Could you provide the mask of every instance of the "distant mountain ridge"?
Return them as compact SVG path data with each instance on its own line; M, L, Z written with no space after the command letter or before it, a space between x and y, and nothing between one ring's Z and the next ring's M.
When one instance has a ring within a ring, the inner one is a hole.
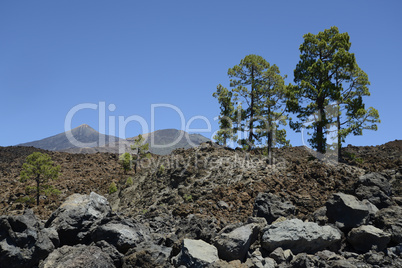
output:
M101 152L120 153L123 151L130 151L135 139L139 136L123 139L113 136L101 134L89 126L85 124L66 132L62 133L41 140L20 144L20 146L30 146L47 150L56 151L64 151L72 153L94 153ZM211 140L199 134L190 134L184 131L175 129L164 129L141 135L144 137L146 143L149 143L150 152L154 154L165 155L178 148L188 149L199 145L204 142L210 141ZM72 144L68 138L69 134L70 135L84 146ZM105 146L99 146L99 140L105 141Z
M83 124L71 130L46 138L39 140L21 144L18 145L23 146L30 146L42 149L54 151L64 151L69 149L76 148L78 144L74 144L70 142L69 137L74 139L80 143L84 146L89 147L100 147L99 141L104 141L105 144L116 141L121 140L114 136L102 134L97 131L88 125L87 124Z

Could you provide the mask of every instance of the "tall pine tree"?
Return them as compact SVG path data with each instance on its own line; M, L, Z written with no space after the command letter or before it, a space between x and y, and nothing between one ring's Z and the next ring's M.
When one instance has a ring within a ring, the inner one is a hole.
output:
M367 85L369 84L367 76L359 67L356 62L355 55L349 51L351 46L348 33L339 33L338 27L332 27L315 35L311 33L304 35L304 41L300 48L300 60L294 72L294 80L297 85L289 87L288 96L289 100L288 105L291 111L297 115L298 121L291 121L290 127L299 132L303 126L314 130L309 143L320 153L325 153L327 136L331 131L331 124L336 123L338 151L342 142L349 133L359 134L363 128L375 129L377 125L371 125L378 121L378 112L372 108L366 110L361 97L369 95ZM337 106L337 112L329 113L328 107ZM311 124L306 125L310 120Z
M219 84L217 87L217 92L213 93L213 97L217 98L220 105L221 112L219 118L219 129L214 137L215 140L220 144L226 146L228 140L236 141L237 137L235 133L233 121L235 120L235 114L234 105L232 101L232 93L226 88Z

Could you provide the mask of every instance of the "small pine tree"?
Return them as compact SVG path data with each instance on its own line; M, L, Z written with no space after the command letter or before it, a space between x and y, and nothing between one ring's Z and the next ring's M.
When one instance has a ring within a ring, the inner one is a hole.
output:
M117 192L117 187L115 183L116 182L112 182L109 187L109 194L111 194L115 192Z
M133 178L132 177L128 177L126 181L126 185L131 186L133 185Z
M25 182L30 179L35 180L36 184L36 202L39 206L39 198L42 193L46 196L52 194L56 194L60 192L51 186L46 184L50 179L54 180L57 179L60 171L60 166L54 166L53 162L49 155L42 153L38 152L34 152L26 158L26 163L23 164L22 169L20 173L21 181Z
M131 170L132 166L132 161L133 159L130 153L126 152L125 153L121 155L119 159L123 169L124 170L124 174L127 174L128 171Z
M219 124L220 128L217 133L213 138L220 144L226 146L228 139L235 141L237 140L237 136L236 136L234 131L233 124L235 113L234 105L232 101L232 93L226 88L219 84L217 87L217 92L213 93L213 97L217 98L219 103L220 103L221 107L220 106L221 112L219 118Z
M137 166L138 166L140 161L145 158L150 158L149 148L149 144L147 143L143 143L146 141L145 140L141 134L135 139L134 143L131 147L132 150L136 150L136 152L134 156L133 155L134 167L135 172L137 172Z

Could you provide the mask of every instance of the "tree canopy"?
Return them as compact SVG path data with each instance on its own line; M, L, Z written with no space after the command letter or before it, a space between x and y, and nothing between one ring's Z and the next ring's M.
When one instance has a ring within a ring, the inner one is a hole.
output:
M38 152L34 152L26 158L26 163L23 164L22 169L20 173L21 181L25 182L30 179L35 180L36 184L36 195L37 205L39 205L39 200L41 193L48 194L51 192L55 192L55 189L45 184L51 179L57 179L60 171L60 166L54 166L53 162L49 155L42 153Z
M378 112L373 108L365 109L362 97L369 96L368 87L369 83L367 76L357 65L354 53L349 52L351 45L348 33L340 33L337 27L332 27L315 35L310 33L304 35L304 42L299 48L301 53L299 62L294 71L294 81L296 85L290 87L287 95L289 110L295 114L298 120L291 121L290 127L299 132L302 128L313 129L312 137L308 141L320 153L325 153L327 148L327 137L333 130L335 125L337 140L336 144L340 151L341 143L349 133L361 134L362 129L376 129L375 123L378 122Z
M281 76L279 69L276 65L271 65L263 57L256 55L249 55L240 61L240 64L233 67L228 70L228 75L230 79L230 90L218 84L217 91L212 95L216 97L221 105L221 111L219 119L220 129L215 137L218 142L225 145L228 139L234 140L240 144L245 148L250 149L266 140L269 153L274 144L286 145L290 144L286 140L286 131L278 129L279 124L286 125L284 113L286 104L285 98L286 87L284 83L284 77ZM238 137L244 135L244 137Z

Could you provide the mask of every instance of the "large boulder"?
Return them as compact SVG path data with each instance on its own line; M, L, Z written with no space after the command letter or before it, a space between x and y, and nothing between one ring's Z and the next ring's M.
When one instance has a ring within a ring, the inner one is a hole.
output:
M259 193L255 200L253 212L253 217L262 217L266 219L268 224L270 224L280 217L285 217L289 216L294 215L296 210L294 205L290 202L274 194L270 193Z
M391 235L373 226L369 225L365 225L358 227L351 230L348 235L348 239L349 243L353 246L355 250L362 252L366 252L374 248L376 250L380 251L384 250L390 241Z
M88 244L91 242L90 232L89 232L95 220L100 220L110 215L112 211L110 206L106 198L91 191L90 195L74 194L68 197L64 203L55 211L52 214L46 223L45 227L52 227L56 229L59 235L61 245L74 245L79 243Z
M394 206L386 208L380 210L376 215L375 220L376 226L386 231L391 234L391 241L395 244L401 244L402 242L402 207L400 206Z
M32 267L37 265L41 259L43 259L58 246L59 242L57 231L51 228L47 229L37 220L32 210L25 210L23 215L13 216L0 216L0 266L9 268L16 267Z
M387 179L383 176L377 173L369 173L359 178L356 187L355 193L358 198L362 200L366 199L379 208L383 208L391 206L392 202L390 198L391 192L391 186Z
M180 267L178 266L183 265L186 267L204 267L207 265L219 260L217 248L201 240L184 239L182 244L182 248L180 254L173 259L173 263L176 267Z
M270 252L279 247L285 249L289 249L296 254L301 252L314 253L332 246L338 246L338 244L341 240L341 233L335 228L328 226L320 226L316 223L310 222L304 222L298 219L293 219L272 224L266 227L263 231L261 242L263 248Z
M117 250L123 254L127 252L128 250L149 239L149 232L145 227L140 224L134 223L131 220L116 218L110 221L106 219L97 223L91 231L91 237L93 241L101 241L103 240L116 247Z
M100 268L98 267L107 268L111 268L115 267L113 261L109 255L103 252L101 248L95 246L78 245L74 246L64 246L53 251L45 260L40 263L39 268Z
M332 195L332 196L326 203L327 212L326 212L329 222L335 223L337 227L343 230L347 231L353 228L357 227L361 225L367 224L371 213L372 215L377 208L368 201L364 202L360 201L354 196L341 193L337 193Z
M252 223L236 228L225 228L215 237L214 244L218 250L219 256L221 259L229 261L235 260L237 259L243 261L245 260L248 250L253 242L257 240L259 231L260 231L257 224Z

